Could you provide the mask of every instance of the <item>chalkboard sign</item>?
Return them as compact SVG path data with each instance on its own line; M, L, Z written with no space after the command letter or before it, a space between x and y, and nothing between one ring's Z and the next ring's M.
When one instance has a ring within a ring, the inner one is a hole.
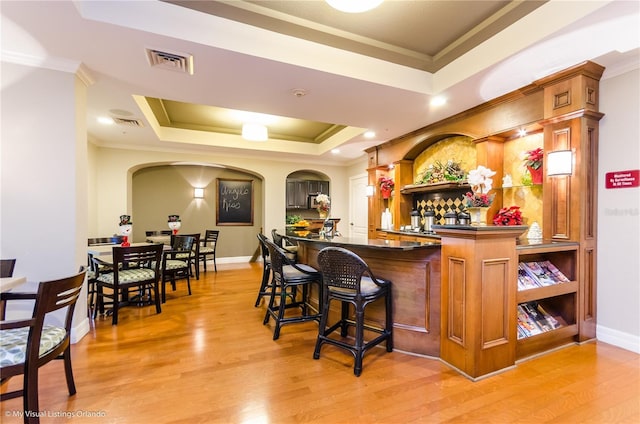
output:
M216 219L217 225L253 225L253 180L221 179L217 179L217 206Z

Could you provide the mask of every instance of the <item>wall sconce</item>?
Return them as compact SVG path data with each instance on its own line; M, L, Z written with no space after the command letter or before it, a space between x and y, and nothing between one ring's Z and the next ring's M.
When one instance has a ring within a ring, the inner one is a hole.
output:
M375 187L372 185L367 185L365 189L365 193L367 197L371 197L374 196L375 192Z
M571 150L559 150L547 153L547 160L545 165L547 170L547 175L551 176L572 175L573 159L573 154Z
M202 188L194 188L194 198L200 198L200 199L204 197L204 189Z

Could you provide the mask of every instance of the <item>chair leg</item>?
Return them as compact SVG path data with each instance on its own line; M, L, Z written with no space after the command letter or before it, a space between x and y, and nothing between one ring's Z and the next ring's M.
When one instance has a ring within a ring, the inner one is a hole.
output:
M329 312L330 301L327 295L323 295L323 300L322 313L319 325L318 335L313 355L313 359L319 359L320 355L321 346L323 342L323 337L326 335L325 330L328 318Z
M155 301L156 311L158 314L161 313L161 302L159 290L159 282L153 284L154 298Z
M341 309L341 331L340 333L342 337L346 337L348 334L348 323L349 307L349 303L346 302L342 302Z
M76 390L73 373L71 361L71 351L70 346L67 346L62 356L63 356L64 365L67 384L70 396L76 394Z
M393 328L392 307L392 303L391 290L385 295L385 300L386 304L385 307L386 321L385 325L386 325L385 331L388 333L388 337L386 341L386 348L387 352L392 352L394 347L393 336Z
M214 272L217 272L217 268L216 257L215 251L213 255L214 268Z
M120 289L114 287L113 292L113 296L112 317L112 325L117 325L118 321L119 300L120 296Z
M163 276L161 283L161 299L162 303L166 303L166 285L167 281L166 281Z
M286 296L287 298L286 291L287 287L283 285L280 295L280 303L278 309L277 317L274 330L273 340L277 340L279 338L281 326L281 322L284 317L286 306Z
M207 256L205 255L203 257L203 261L204 271L206 274L207 270Z
M29 411L33 413L30 416L24 415L24 423L39 423L39 418L37 412L39 412L38 391L38 373L37 364L33 364L35 369L27 369L24 375L23 402L24 412Z
M360 304L356 304L355 320L356 324L355 345L355 356L354 373L356 376L360 376L362 371L362 366L364 351L363 345L364 341L364 306Z
M258 295L255 302L254 307L258 307L263 296L267 294L266 291L268 285L268 281L270 274L270 269L265 267L263 271L263 274L261 284Z
M190 279L189 272L187 272L187 278L186 276L188 291L188 295L191 295L192 293L190 283Z

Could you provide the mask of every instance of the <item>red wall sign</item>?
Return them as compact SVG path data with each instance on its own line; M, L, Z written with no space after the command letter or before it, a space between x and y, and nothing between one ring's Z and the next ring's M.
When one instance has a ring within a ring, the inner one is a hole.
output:
M606 173L605 178L605 187L608 189L637 187L640 186L640 170L629 170L625 171L620 171L610 172Z

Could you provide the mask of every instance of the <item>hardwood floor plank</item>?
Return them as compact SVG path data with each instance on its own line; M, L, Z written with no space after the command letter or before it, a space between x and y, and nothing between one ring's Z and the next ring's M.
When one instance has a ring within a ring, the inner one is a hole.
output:
M72 348L77 394L69 398L65 385L62 364L55 362L42 368L40 374L40 403L42 411L100 411L104 417L42 418L43 423L332 423L636 423L640 415L640 355L599 342L572 345L519 363L515 368L473 383L439 360L376 348L365 356L363 374L357 379L353 374L353 356L333 346L323 346L319 361L312 358L317 332L317 323L284 325L279 341L272 341L273 324L263 325L265 304L255 309L254 304L262 271L260 264L220 264L217 272L202 273L199 281L192 281L193 296L186 296L186 290L169 291L161 315L152 307L127 307L122 309L119 324L113 327L109 318L100 317L91 332ZM1 402L2 423L20 423L21 419L7 415L21 408L22 399ZM3 386L2 391L22 385L20 380L13 379Z

